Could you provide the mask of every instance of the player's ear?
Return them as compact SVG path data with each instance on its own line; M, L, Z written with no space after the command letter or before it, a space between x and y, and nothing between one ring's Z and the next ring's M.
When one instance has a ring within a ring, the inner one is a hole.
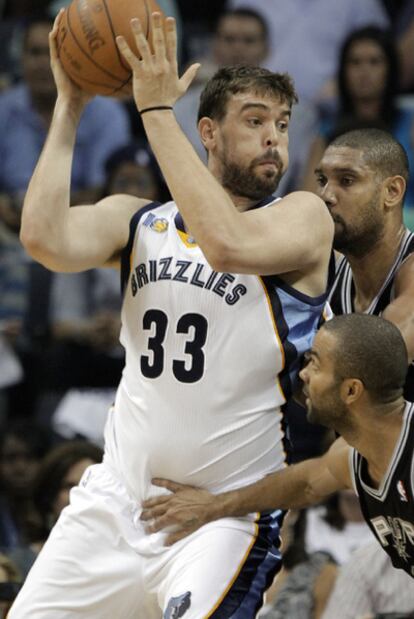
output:
M348 406L355 403L362 395L364 390L364 386L361 380L353 378L343 379L340 390L340 395L343 402Z
M403 177L399 175L394 175L396 176L389 177L385 180L383 188L384 192L384 204L387 209L390 210L398 206L402 203L403 198L406 188L406 182Z
M215 130L216 128L216 123L210 118L206 117L202 117L198 124L198 128L201 140L205 148L209 151L215 146L216 140L215 142L216 134Z

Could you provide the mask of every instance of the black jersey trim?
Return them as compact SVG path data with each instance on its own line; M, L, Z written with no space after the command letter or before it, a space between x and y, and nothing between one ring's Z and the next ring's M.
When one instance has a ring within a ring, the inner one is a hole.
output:
M268 276L261 276L261 279L268 285L272 284L285 291L286 293L300 301L312 306L322 305L328 298L328 292L327 290L322 294L316 297L312 297L300 291L286 283L286 282L277 275L270 275Z
M141 208L131 217L129 228L129 235L127 243L121 253L121 295L123 296L125 289L129 279L131 268L130 262L134 241L136 231L139 223L143 215L149 211L160 207L162 204L158 202L151 202Z
M373 488L364 481L363 476L363 464L366 462L359 453L358 474L358 478L362 488L369 496L379 501L383 502L386 500L396 469L400 462L401 454L404 450L406 446L411 427L411 414L413 406L411 403L407 402L404 411L403 426L386 473L378 489Z
M280 571L282 564L280 549L280 529L282 525L285 512L279 510L271 513L262 513L256 522L257 532L253 544L239 567L239 571L230 586L216 606L206 615L203 619L242 619L255 616L262 605L264 592L271 584L276 574Z
M380 289L364 313L377 315L381 313L390 302L393 288L393 279L401 265L414 251L414 234L406 229L399 247L396 257L385 278ZM340 307L340 313L345 314L352 313L355 311L353 299L354 291L354 286L352 268L344 255L337 268L337 273L329 298L332 303L333 310L338 314L338 302Z

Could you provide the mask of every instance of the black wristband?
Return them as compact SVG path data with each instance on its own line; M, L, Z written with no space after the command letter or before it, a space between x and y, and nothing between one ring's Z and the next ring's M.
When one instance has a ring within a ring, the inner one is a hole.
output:
M139 110L139 114L141 115L147 112L153 111L164 110L171 110L174 108L171 106L166 105L164 106L157 106L145 108L143 110Z

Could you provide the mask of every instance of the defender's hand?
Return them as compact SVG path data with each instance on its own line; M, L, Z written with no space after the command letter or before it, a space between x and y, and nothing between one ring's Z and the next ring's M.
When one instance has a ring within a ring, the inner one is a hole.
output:
M81 111L93 96L86 93L71 80L64 70L62 64L59 59L58 50L59 43L58 38L59 24L65 9L61 9L55 19L53 27L49 35L50 63L57 90L58 98L65 101L76 105Z
M148 522L152 521L147 527L148 532L153 533L161 530L169 526L174 526L175 530L166 537L166 545L170 545L192 533L205 524L220 517L217 507L220 498L205 490L161 479L153 479L152 484L171 490L172 494L155 497L144 502L141 520Z
M142 30L140 20L136 18L131 20L131 27L137 48L141 57L141 60L132 52L124 37L118 36L116 40L120 51L133 72L133 92L138 111L150 107L166 105L171 107L185 93L193 80L200 65L196 64L191 65L180 79L178 75L177 56L177 36L175 19L170 17L165 19L165 34L161 13L151 13L151 25L153 36L154 53L152 53L148 42Z

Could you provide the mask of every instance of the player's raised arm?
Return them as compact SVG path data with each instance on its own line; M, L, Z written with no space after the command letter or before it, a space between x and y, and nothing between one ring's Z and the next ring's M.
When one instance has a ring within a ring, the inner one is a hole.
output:
M57 56L56 40L59 17L58 15L50 36L51 65L57 88L57 99L54 113L48 136L40 158L30 182L24 203L21 228L21 241L29 253L34 258L52 270L75 271L100 266L114 259L127 242L131 216L146 202L126 196L105 198L100 204L70 208L70 180L73 154L77 127L84 108L90 97L84 93L65 75Z
M213 495L205 490L179 484L166 480L153 480L155 484L168 489L173 494L160 496L144 502L141 519L149 522L148 528L152 533L172 525L176 530L167 537L167 544L171 544L191 533L210 521L225 517L243 516L249 513L279 509L302 508L319 502L326 496L341 489L352 487L349 469L349 445L341 438L334 443L326 454L320 458L310 459L271 474L258 482L234 491Z
M267 178L283 173L286 163L278 154L280 141L287 156L287 128L291 108L282 96L255 96L252 92L232 98L231 111L226 111L226 128L214 120L207 118L200 120L202 139L214 161L209 162L210 171L202 163L175 120L172 107L178 98L185 92L195 73L197 66L193 64L181 78L177 75L175 22L167 18L164 37L160 14L153 14L154 51L153 55L137 20L132 20L132 27L142 60L138 60L123 38L118 38L119 49L132 69L134 77L134 95L150 142L171 192L186 224L213 268L219 271L268 274L305 270L322 263L329 254L333 236L333 224L324 203L312 193L300 192L287 197L273 207L246 213L242 212L258 202L253 185L237 194L237 185L245 182L244 175L240 174L234 190L230 190L223 172L223 157L231 155L231 148L226 149L225 140L234 140L235 131L240 144L254 144L255 150L247 153L245 164L253 166L253 175L265 182ZM237 209L231 196L237 196Z

